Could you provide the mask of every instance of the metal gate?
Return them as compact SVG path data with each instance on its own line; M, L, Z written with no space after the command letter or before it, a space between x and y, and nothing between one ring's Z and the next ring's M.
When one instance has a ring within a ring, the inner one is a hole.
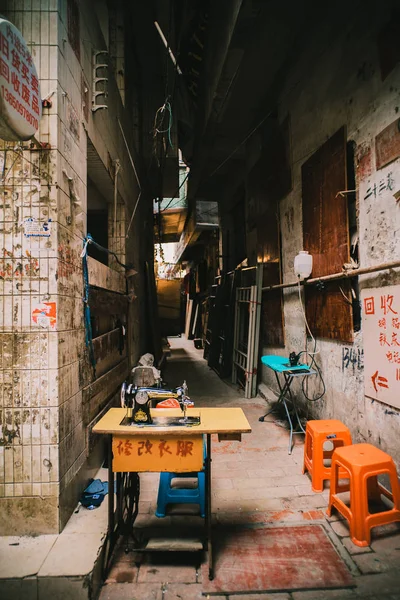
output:
M236 288L235 315L234 337L233 348L233 358L232 381L234 384L238 383L240 376L240 372L244 373L244 381L245 397L250 398L255 396L257 392L257 378L258 356L260 323L261 311L262 285L262 264L255 267L242 268L242 272L255 270L255 281L253 285Z

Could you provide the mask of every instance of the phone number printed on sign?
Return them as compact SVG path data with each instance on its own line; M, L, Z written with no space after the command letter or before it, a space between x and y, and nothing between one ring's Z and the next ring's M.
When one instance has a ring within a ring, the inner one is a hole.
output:
M42 107L38 75L29 50L19 30L9 21L0 18L0 138L11 141L28 140L35 134L38 129L42 111Z
M158 472L162 471L183 472L199 471L203 469L203 439L202 435L175 437L169 436L163 437L153 436L145 438L121 436L113 436L112 446L113 456L113 472L126 472L131 471L142 472L149 471Z

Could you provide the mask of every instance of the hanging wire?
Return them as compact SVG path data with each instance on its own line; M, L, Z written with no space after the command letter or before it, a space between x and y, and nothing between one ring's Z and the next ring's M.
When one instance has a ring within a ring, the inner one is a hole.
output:
M316 370L322 385L322 392L314 396L310 397L308 394L308 376L305 376L302 381L302 390L305 397L309 402L315 402L321 399L325 395L326 389L325 383L322 374L321 370L316 361L315 356L320 353L319 348L317 351L317 342L310 329L306 316L301 296L300 279L298 281L298 290L300 306L306 329L305 349L298 354L299 357L304 354L307 356L311 357L311 361L308 367ZM307 331L314 344L313 350L312 352L308 351L307 344L308 343L307 336Z
M169 71L170 67L169 62L169 58L171 50L170 45L170 40L172 31L173 13L173 3L170 3L169 21L167 37L167 44L165 58L165 85L164 96L166 99L162 107L157 110L154 121L153 134L154 143L153 148L153 154L157 161L160 172L160 186L159 209L157 215L157 228L161 254L162 250L161 246L162 232L162 220L161 213L168 208L179 192L188 177L188 174L182 182L166 207L161 212L162 190L162 186L167 155L168 153L168 145L173 148L171 134L173 121L172 108L174 104L178 76L182 74L178 65L178 60L174 61L174 74L171 93L169 95ZM159 133L162 136L167 135L167 142L161 146L161 152L159 160L157 157L157 137ZM182 27L180 27L176 50L176 58L178 59L181 44L182 34ZM166 117L168 118L168 126L163 125ZM161 116L160 122L156 121Z
M188 179L190 173L189 171L179 186L174 195L170 200L166 206L160 211L163 212L168 209L168 208L171 204L177 197L178 194L180 190L183 186L187 179Z
M153 127L153 137L156 138L158 134L168 134L168 142L171 148L173 147L171 136L172 125L173 121L172 110L171 104L168 97L165 101L163 105L157 110L155 115ZM168 118L168 123L167 127L163 130L164 121L166 114Z
M90 234L86 234L88 235L84 239L84 246L81 254L81 258L84 258L87 254L87 249L89 244L93 245L96 248L100 251L109 254L113 256L118 264L126 270L130 270L132 267L131 265L127 265L121 262L116 253L106 248L95 242Z

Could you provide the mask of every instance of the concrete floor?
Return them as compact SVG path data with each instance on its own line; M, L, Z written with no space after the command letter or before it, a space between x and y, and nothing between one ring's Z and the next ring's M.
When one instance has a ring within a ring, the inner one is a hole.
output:
M292 455L287 455L288 431L271 416L267 422L260 423L257 418L267 410L267 401L259 397L249 400L244 399L241 391L220 380L202 358L202 352L194 348L193 342L180 338L170 339L172 353L163 376L170 385L177 385L186 378L190 395L198 407L239 406L243 408L252 427L252 433L243 435L242 442L216 442L213 446L213 488L212 509L216 523L290 525L313 522L320 523L324 526L331 540L354 576L357 585L354 589L299 591L282 593L231 595L229 600L311 600L348 599L389 600L400 599L400 523L373 530L371 547L358 548L350 541L347 523L336 516L328 519L325 514L328 496L326 489L322 494L312 493L309 475L302 475L303 435L295 436L295 445ZM193 600L202 598L201 570L195 562L186 561L178 563L170 559L145 558L139 568L135 565L132 554L125 554L120 551L99 596L101 600ZM141 478L141 499L138 523L161 522L154 517L156 496L158 485L158 474L143 474ZM190 521L195 523L195 517L170 516L160 521L167 525L177 525ZM222 596L209 596L215 600L220 600Z

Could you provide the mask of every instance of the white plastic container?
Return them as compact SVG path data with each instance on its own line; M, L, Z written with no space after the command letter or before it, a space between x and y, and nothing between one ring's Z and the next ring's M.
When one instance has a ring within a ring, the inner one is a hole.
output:
M296 276L300 279L304 279L310 276L312 271L313 260L311 255L307 251L301 250L295 258L294 263L294 271Z

